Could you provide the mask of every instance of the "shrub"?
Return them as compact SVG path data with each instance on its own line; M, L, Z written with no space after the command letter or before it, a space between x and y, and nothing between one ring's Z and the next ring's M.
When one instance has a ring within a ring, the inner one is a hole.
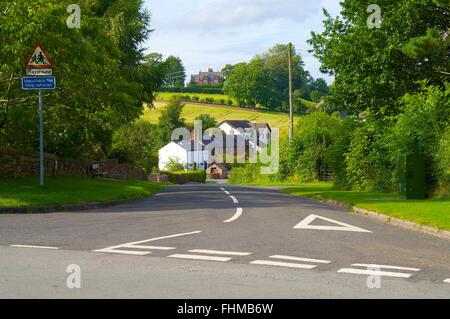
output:
M232 106L234 105L233 101L230 99L229 98L226 102L227 105Z
M218 102L218 104L225 105L225 99L219 99Z
M195 170L193 171L178 171L174 172L170 171L168 172L164 172L164 174L168 175L169 181L174 184L184 184L192 182L201 183L205 183L206 181L206 172L202 170Z
M194 95L194 96L191 97L192 102L193 101L197 101L197 102L201 99L199 97Z

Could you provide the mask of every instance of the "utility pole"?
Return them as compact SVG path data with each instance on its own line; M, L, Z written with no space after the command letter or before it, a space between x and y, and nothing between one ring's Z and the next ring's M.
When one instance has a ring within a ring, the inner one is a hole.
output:
M288 43L288 56L289 82L289 96L290 116L290 122L289 139L292 140L294 135L294 128L293 99L293 94L292 89L293 91L292 76L292 43Z
M44 185L44 152L43 131L43 101L42 90L38 91L39 96L38 101L39 99L39 107L38 105L39 113L39 117L40 137L40 186L43 187Z

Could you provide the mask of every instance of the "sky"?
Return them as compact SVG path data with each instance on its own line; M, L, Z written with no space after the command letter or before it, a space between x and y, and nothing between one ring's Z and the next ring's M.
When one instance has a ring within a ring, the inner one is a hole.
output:
M186 68L189 82L191 74L197 74L200 70L205 71L210 67L219 71L227 64L234 64L248 61L257 54L265 52L276 44L292 42L303 57L305 68L315 78L322 77L330 84L333 79L319 72L320 62L307 51L311 48L305 43L310 37L311 31L320 32L323 28L323 7L333 16L338 15L340 10L339 0L185 0L146 0L144 5L151 13L152 17L151 26L154 30L145 45L147 52L155 52L162 53L165 57L173 55L181 58Z

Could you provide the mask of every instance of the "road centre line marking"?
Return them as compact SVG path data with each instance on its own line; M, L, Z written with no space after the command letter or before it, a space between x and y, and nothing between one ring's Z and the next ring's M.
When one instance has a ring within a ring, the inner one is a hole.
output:
M208 250L203 250L197 249L195 250L190 250L188 251L193 253L208 254L224 255L229 256L247 256L252 254L253 253L243 252L236 252L226 251Z
M444 283L449 283L450 285L450 278L445 280L444 279Z
M296 261L308 262L315 263L320 263L327 264L331 263L331 261L323 260L312 259L306 258L297 257L281 255L272 255L274 256L270 256L270 258L278 259L282 259Z
M236 204L240 202L235 198L237 197L231 196L229 197L232 199L233 203L235 203Z
M241 208L237 208L235 215L229 219L223 222L226 223L230 223L236 220L242 215L243 211L243 209Z
M315 265L298 264L294 263L280 262L271 261L261 260L258 260L250 262L250 264L260 265L275 266L286 267L291 268L308 269L312 269L316 267Z
M10 245L10 247L19 248L29 248L42 249L57 250L60 248L56 247L43 246L29 245Z
M363 275L378 276L398 277L401 278L410 278L411 274L402 273L394 272L380 271L372 270L356 269L348 268L345 268L338 270L338 273L357 274Z
M169 258L187 259L198 260L202 260L213 261L224 262L232 260L230 259L232 258L224 257L209 256L197 255L177 254L173 255L167 257Z
M357 267L376 268L382 268L400 270L412 271L416 272L421 270L422 269L414 268L402 267L385 265L369 264L352 264L352 266Z

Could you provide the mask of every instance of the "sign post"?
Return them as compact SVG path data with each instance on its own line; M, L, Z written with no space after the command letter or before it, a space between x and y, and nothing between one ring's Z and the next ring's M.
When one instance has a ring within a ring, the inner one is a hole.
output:
M40 139L40 185L44 187L44 178L45 174L44 167L44 150L43 127L43 98L42 89L50 89L52 90L56 88L56 79L52 76L52 69L53 65L48 54L40 44L36 44L29 56L26 63L27 70L26 74L30 77L22 77L22 90L38 90L38 105L39 117Z

